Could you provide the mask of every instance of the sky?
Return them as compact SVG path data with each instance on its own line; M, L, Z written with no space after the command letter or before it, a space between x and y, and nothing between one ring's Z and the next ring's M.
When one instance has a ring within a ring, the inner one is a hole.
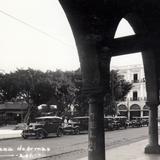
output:
M142 59L141 53L131 53L131 54L120 56L116 56L111 59L111 66L119 66L130 65L139 64L143 64ZM122 37L126 36L133 35L135 34L132 28L129 24L125 19L122 19L119 24L117 30L115 34L115 38Z
M11 71L15 71L17 68L22 69L26 69L29 67L35 69L39 69L43 71L60 69L64 71L67 70L77 70L80 66L78 55L73 35L70 27L64 12L59 3L58 0L0 0L0 52L1 56L0 61L0 70L6 73ZM134 63L142 63L141 57L140 53L128 56L118 57L112 58L111 65L126 65ZM128 25L124 19L120 25L116 35L118 37L127 35L134 34L133 30Z

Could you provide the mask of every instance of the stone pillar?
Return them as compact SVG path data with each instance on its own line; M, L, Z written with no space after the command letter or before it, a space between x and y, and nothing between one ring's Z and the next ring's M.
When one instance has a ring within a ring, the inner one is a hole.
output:
M130 120L130 110L128 110L128 120Z
M153 103L149 102L147 102L147 104L149 107L149 143L145 148L145 153L152 154L160 154L160 146L158 144L158 121L157 117L158 119L157 108L158 104Z
M103 96L99 95L95 96L91 96L89 99L89 126L88 143L88 160L105 160L105 156L104 131L104 115L103 100Z
M160 154L160 148L158 144L158 124L157 109L159 101L159 90L158 79L158 75L157 60L154 52L152 51L154 50L147 50L143 55L143 61L145 74L146 82L147 100L146 104L149 108L149 143L145 148L145 153L152 154Z
M141 110L140 113L140 117L143 117L143 110Z

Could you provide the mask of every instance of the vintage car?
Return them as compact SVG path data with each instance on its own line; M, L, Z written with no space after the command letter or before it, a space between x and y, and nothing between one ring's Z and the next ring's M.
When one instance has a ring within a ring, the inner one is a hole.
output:
M140 118L138 117L133 117L131 121L131 125L133 128L136 127L142 127L142 123Z
M80 129L79 122L74 122L72 121L66 125L64 125L63 129L63 133L66 134L70 134L75 135L80 134Z
M126 126L128 127L132 127L132 122L130 120L126 120Z
M88 131L88 128L89 116L78 116L80 117L76 117L72 118L72 121L77 123L78 127L79 125L79 129L80 133L82 131Z
M148 126L149 122L148 118L149 120L149 117L148 116L144 116L142 117L133 117L133 120L131 121L132 123L132 127L137 127Z
M126 130L127 126L126 121L127 121L127 117L125 116L116 116L115 119L115 123L116 121L115 125L116 129L125 128Z
M104 116L104 129L108 131L108 130L111 131L109 130L114 130L114 125L115 125L114 121L114 117L110 116Z
M105 116L104 119L104 126L105 130L116 130L122 128L127 128L126 122L127 118L128 117L122 116L114 116L116 117L110 116Z
M51 135L57 135L59 137L63 135L62 119L61 117L53 116L45 116L43 117L39 117L35 118L35 122L34 123L30 123L27 128L22 131L22 137L25 139L30 137L34 137L40 139L44 138Z
M142 118L141 116L141 120L142 126L148 126L149 124L149 116L143 116Z

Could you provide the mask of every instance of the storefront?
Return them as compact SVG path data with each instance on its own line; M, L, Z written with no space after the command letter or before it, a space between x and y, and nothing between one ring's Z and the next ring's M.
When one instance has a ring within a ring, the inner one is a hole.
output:
M117 111L119 115L128 117L128 110L126 105L122 104L120 104L117 109Z
M0 104L0 125L9 124L16 124L22 122L26 113L27 109L28 106L26 102L7 102L3 104Z
M133 119L133 117L141 117L141 109L139 105L138 104L134 104L130 106L130 119Z
M143 108L143 116L149 116L149 108L146 104Z

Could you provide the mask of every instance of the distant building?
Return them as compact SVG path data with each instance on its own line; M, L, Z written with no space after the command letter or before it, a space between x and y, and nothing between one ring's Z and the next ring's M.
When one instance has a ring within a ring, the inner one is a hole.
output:
M0 125L3 124L16 124L22 122L27 111L28 105L26 102L6 102L2 104L0 104Z
M128 94L125 101L118 102L117 109L118 114L123 115L128 117L128 119L131 119L136 116L140 117L141 116L148 116L149 112L148 107L144 104L146 104L146 86L144 73L144 69L142 64L137 64L139 65L118 66L119 67L113 66L110 68L113 70L118 70L119 75L123 75L125 80L133 83L133 87Z

